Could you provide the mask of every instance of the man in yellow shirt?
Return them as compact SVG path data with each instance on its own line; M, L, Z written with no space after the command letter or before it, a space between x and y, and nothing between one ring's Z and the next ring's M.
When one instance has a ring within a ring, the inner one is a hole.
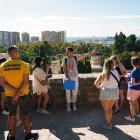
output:
M23 117L23 126L25 131L26 137L25 135L25 140L34 140L38 139L38 134L36 133L31 133L30 122L29 115L28 96L28 90L29 72L29 68L27 64L19 59L20 55L20 54L16 46L12 46L8 48L8 53L11 58L11 59L3 63L0 67L0 85L1 85L5 88L5 92L7 99L7 104L9 113L8 124L9 133L7 137L7 140L15 140L15 133L16 117L16 113L17 107L18 105L20 109Z

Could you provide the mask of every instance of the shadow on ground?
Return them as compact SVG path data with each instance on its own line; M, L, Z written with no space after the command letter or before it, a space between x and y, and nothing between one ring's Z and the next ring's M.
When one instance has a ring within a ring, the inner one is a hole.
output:
M140 124L140 119L137 119L135 123L130 123L124 119L124 116L128 114L129 111L128 108L124 108L121 112L113 116L113 122L115 126L113 130L109 131L102 128L101 126L104 122L104 116L103 111L100 106L79 106L77 111L66 112L64 107L59 107L55 108L50 106L49 110L51 113L51 115L47 116L35 113L35 109L31 109L31 119L33 123L32 129L35 131L39 132L40 137L39 140L53 140L57 139L64 140L103 140L107 139L112 140L133 140L140 139L140 126L137 124ZM4 140L4 132L7 131L6 125L7 117L2 115L0 115L1 124L0 125L0 140ZM16 140L24 140L24 134L21 126L16 131Z

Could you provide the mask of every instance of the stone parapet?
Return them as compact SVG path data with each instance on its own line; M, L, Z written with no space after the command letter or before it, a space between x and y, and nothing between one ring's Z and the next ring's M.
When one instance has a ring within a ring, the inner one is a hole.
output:
M100 91L94 85L94 83L96 79L100 73L99 73L95 72L97 73L85 74L79 74L79 89L78 93L77 104L82 104L87 105L94 104L98 104L100 103L99 98ZM50 82L50 86L51 88L49 90L50 99L49 102L54 105L64 105L66 101L65 100L65 90L63 88L63 79L64 75L62 74L54 74L53 73L52 78L49 78ZM125 94L125 100L126 98L126 92Z
M99 90L94 86L94 82L97 77L100 74L98 73L93 73L91 74L79 74L79 88L77 102L79 104L94 104L99 103ZM53 103L56 104L64 104L65 102L65 90L63 88L63 79L64 75L62 74L56 74L52 76L53 77L49 79L50 81L50 83L51 89L49 90L49 94L53 97Z

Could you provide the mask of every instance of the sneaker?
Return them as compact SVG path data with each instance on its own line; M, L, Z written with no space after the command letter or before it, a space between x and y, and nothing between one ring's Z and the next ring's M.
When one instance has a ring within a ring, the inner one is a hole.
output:
M4 115L9 115L9 112L5 110L3 110L2 113Z
M11 137L8 133L7 138L7 140L15 140L15 137Z
M70 104L67 104L67 111L71 111L71 109Z
M132 122L135 122L135 118L131 118L130 116L125 116L125 119Z
M77 110L76 105L77 104L73 104L73 110L76 111Z
M110 125L105 124L101 126L103 127L103 128L108 130L112 130L113 127L111 123Z
M18 127L22 124L22 120L21 120L16 123L16 127Z
M30 133L25 136L25 140L37 140L39 136L38 133Z
M33 125L32 121L31 123L30 121L30 127L34 126Z
M40 113L40 109L38 107L36 110L37 113Z
M137 114L136 117L139 118L140 118L140 114Z
M43 110L39 113L46 115L50 115L50 112L46 111L47 110Z

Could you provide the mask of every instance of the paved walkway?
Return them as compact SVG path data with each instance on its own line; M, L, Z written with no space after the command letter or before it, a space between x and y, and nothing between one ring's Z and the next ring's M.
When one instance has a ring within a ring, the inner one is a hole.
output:
M104 122L104 116L103 111L99 105L99 107L91 106L79 106L77 111L66 112L64 107L59 107L55 108L50 106L49 110L51 113L51 115L47 116L35 113L35 109L32 109L31 115L31 119L33 123L33 124L32 128L34 132L38 132L39 134L39 139L37 140L140 140L140 118L135 121L137 122L131 123L129 122L124 119L124 116L128 114L129 111L128 108L124 108L123 111L120 112L114 116L113 117L113 123L115 126L113 130L106 130L101 127L101 126ZM4 140L4 136L7 132L6 123L7 117L0 115L0 140ZM24 140L24 134L21 126L16 131L17 135L16 136L16 140Z

